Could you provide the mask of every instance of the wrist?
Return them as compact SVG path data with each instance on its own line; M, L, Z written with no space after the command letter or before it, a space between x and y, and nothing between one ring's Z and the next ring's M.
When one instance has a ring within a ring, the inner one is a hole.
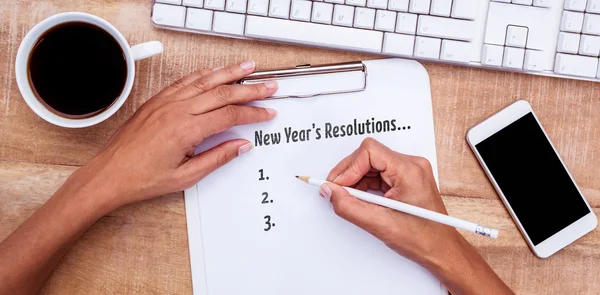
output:
M455 270L453 266L455 266L457 261L464 261L465 257L469 249L465 246L470 244L454 229L450 229L454 232L450 235L446 235L446 239L443 246L437 244L433 246L434 248L426 256L422 257L421 265L437 276L437 274L443 275L450 274Z
M424 266L433 273L444 277L455 274L456 269L459 264L462 265L469 255L469 250L466 246L467 243L461 235L457 233L455 238L444 246L442 247L438 247L438 250L432 255L426 258Z
M469 288L469 281L475 279L479 274L476 265L482 262L485 263L473 247L456 230L456 235L443 246L438 248L436 253L426 258L426 262L422 265L432 273L437 278L454 294L470 294L470 292L466 292L465 288Z
M97 169L95 162L96 159L91 159L87 164L76 171L70 176L52 198L64 203L67 206L75 206L88 215L97 219L103 216L113 210L121 206L117 201L121 199L122 194L117 186L111 179L106 177L101 173L102 169Z
M440 248L440 253L429 258L423 266L429 270L452 294L514 294L502 281L479 254L476 249L456 231L456 239L454 239L448 244Z

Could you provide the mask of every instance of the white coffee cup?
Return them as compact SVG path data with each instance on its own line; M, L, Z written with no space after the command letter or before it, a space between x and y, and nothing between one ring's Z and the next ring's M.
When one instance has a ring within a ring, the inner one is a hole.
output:
M90 14L78 12L67 12L54 15L42 21L31 29L24 38L21 43L17 54L15 68L17 84L22 95L28 105L38 116L51 123L59 126L71 128L79 128L91 126L99 123L105 120L111 116L122 106L129 95L133 85L135 73L135 61L150 57L159 54L163 53L163 45L158 41L153 41L132 46L130 46L124 37L115 27L105 20ZM46 31L60 24L70 22L83 22L95 25L111 35L119 44L125 56L127 67L127 75L125 85L120 95L110 107L103 111L93 116L79 119L68 118L60 116L49 110L36 96L29 81L29 73L28 65L31 52L38 40Z

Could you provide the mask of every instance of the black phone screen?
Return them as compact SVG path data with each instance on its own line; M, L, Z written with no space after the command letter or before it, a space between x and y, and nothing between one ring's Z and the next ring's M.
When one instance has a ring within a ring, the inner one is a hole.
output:
M534 245L537 245L571 224L588 214L590 211L552 146L532 113L528 113L522 117L475 146L499 187Z

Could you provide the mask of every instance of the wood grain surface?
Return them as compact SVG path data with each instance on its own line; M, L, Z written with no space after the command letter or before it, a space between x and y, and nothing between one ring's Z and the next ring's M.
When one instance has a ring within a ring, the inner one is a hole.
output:
M319 64L379 58L375 56L198 35L155 29L150 22L151 0L59 0L43 1L3 0L0 4L0 239L4 238L49 198L70 174L99 151L109 136L151 96L181 76L197 69L229 64L252 57L261 69L284 68L306 63ZM498 226L502 232L501 239L493 240L465 234L501 277L519 294L600 294L600 234L598 229L547 260L538 259L532 254L476 161L465 140L466 130L519 98L530 102L574 177L598 215L600 210L600 83L586 82L425 63L431 79L441 191L451 215ZM131 44L159 39L165 46L164 54L137 63L135 85L127 102L111 119L91 128L71 130L54 126L37 117L21 98L14 75L14 61L20 42L29 29L48 16L64 11L82 11L98 15L115 25ZM43 294L191 294L191 285L183 193L176 193L145 202L126 206L101 219L80 239L60 264L44 288Z

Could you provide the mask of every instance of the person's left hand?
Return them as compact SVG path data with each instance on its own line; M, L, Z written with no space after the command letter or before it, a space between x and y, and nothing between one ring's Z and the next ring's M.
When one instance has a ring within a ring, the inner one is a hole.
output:
M216 169L253 147L251 143L244 139L231 140L198 155L193 155L195 147L206 138L214 134L222 132L237 125L260 122L272 119L277 114L274 110L256 107L238 105L253 101L263 99L273 94L277 88L276 81L253 85L228 85L253 72L255 65L253 61L247 61L241 64L223 68L200 70L181 79L159 93L143 105L111 138L103 151L72 175L63 188L71 189L76 188L78 194L92 191L97 199L99 190L103 200L98 200L108 211L129 203L185 189L191 186Z

